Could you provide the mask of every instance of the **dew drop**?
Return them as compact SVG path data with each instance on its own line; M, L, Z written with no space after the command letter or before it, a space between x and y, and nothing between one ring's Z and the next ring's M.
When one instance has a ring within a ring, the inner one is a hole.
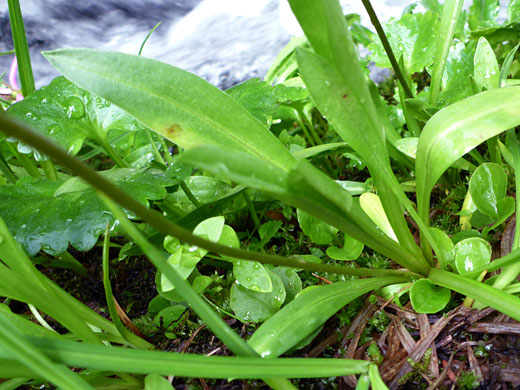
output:
M64 103L64 105L66 108L66 112L68 117L72 119L78 119L82 118L85 114L85 107L83 103L79 98L75 97L71 97L67 99L66 99Z

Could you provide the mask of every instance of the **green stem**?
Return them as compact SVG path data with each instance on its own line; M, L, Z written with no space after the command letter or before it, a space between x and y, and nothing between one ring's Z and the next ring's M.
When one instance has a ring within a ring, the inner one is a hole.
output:
M179 184L181 188L193 205L197 208L198 208L202 205L201 204L196 198L185 182L185 181L180 180L182 181L179 181Z
M56 181L58 180L57 173L54 165L51 160L44 160L46 161L41 161L40 164L43 170L45 175L49 180Z
M405 93L406 98L414 98L413 93L410 87L406 81L397 61L394 54L389 42L376 14L369 0L361 0L379 37L394 71L394 72L400 83Z
M270 264L295 268L306 269L311 271L363 276L390 275L390 274L408 277L417 275L406 271L386 270L352 269L347 267L324 264L309 263L301 258L294 257L290 258L232 248L209 241L193 234L189 231L166 219L161 213L150 209L137 201L130 195L118 188L111 182L75 157L71 156L62 148L41 134L31 130L24 125L12 119L0 111L0 128L2 132L14 136L43 153L54 158L57 162L71 170L73 174L80 177L85 181L112 199L116 200L119 205L131 211L163 233L176 237L181 241L204 248L210 251L241 259L256 261L265 264ZM409 257L405 251L398 251L402 256ZM391 247L398 250L398 246Z
M100 136L98 140L100 144L104 149L109 156L118 167L123 168L127 168L128 164L121 159L117 154L110 144L108 142L104 136Z
M35 86L29 52L24 26L19 0L8 0L9 13L15 51L18 63L19 75L23 93L26 97L35 90Z
M217 313L215 313L193 289L167 262L162 253L157 250L153 245L149 243L141 232L128 220L126 216L120 208L106 196L101 195L101 198L136 244L140 246L149 259L159 271L165 275L176 288L177 292L186 300L197 314L207 325L223 343L227 345L234 353L240 356L250 356L254 357L259 356L250 346L227 325ZM264 380L276 389L295 389L287 380Z
M259 231L261 224L253 204L249 195L245 190L242 194L243 197L246 202L248 208L252 219L256 230Z
M66 251L56 256L59 260L60 260L67 263L69 268L74 270L80 274L84 276L88 276L88 272L81 262L80 262L73 256L67 251Z
M165 157L168 163L168 165L172 165L174 164L174 160L169 150L164 137L161 137L161 144L165 154Z
M506 136L509 148L512 152L515 176L515 190L516 194L520 194L520 145L516 135L516 131L513 129L507 131ZM498 289L502 289L512 283L520 274L520 262L505 267L497 278L493 286ZM517 196L515 201L516 205L517 215L515 225L515 231L512 250L517 250L520 246L520 218L518 215L518 210L520 210L520 196Z
M25 155L19 152L14 145L10 142L5 142L5 145L10 149L11 153L15 156L18 161L24 168L29 175L36 178L41 178L41 175L37 167L32 160Z
M18 180L18 179L9 166L6 161L3 155L0 150L0 170L8 181L13 184Z
M443 11L440 26L438 30L440 35L437 39L437 45L433 71L432 74L430 90L430 104L437 106L444 71L450 49L458 18L462 9L463 0L446 0L443 7Z
M164 165L166 165L166 163L160 153L152 137L151 131L148 129L146 129L146 133L156 159L158 161Z

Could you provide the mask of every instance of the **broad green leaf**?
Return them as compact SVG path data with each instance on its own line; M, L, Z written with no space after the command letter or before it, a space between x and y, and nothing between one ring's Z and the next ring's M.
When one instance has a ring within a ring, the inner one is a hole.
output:
M436 313L443 309L447 305L450 300L451 296L450 290L437 286L427 279L420 279L413 284L410 290L410 299L414 310L418 313Z
M150 374L145 377L144 382L144 386L145 384L144 390L172 390L173 388L169 381L165 378L159 375L155 374Z
M468 22L471 30L478 30L496 26L499 9L499 0L479 0L474 2L470 8Z
M492 307L518 321L520 321L520 298L502 291L493 287L489 286L484 283L478 282L467 277L434 268L431 268L428 279L439 285L452 290L469 297L487 306Z
M71 154L77 154L81 148L85 139L89 138L104 144L109 129L115 129L131 131L144 130L145 127L125 111L101 98L93 95L86 91L79 88L63 77L55 78L49 85L31 93L21 101L12 106L9 110L10 115L37 130L43 134L50 137L57 143L66 149ZM30 148L19 146L19 151L23 153L29 152Z
M344 240L342 248L335 247L331 247L327 248L326 252L329 257L335 260L353 260L358 258L363 250L364 244L360 242L346 234L344 234Z
M338 230L334 227L329 225L318 218L303 211L298 208L297 213L298 220L300 227L303 231L311 240L313 242L320 245L326 245L331 243L336 237Z
M53 181L28 178L19 180L16 184L0 185L0 215L5 221L10 230L31 256L42 250L53 255L60 254L67 250L69 243L78 251L88 251L95 245L99 236L105 229L107 221L112 225L114 220L94 191L75 178L68 181ZM142 171L127 169L106 171L104 176L113 180L118 187L132 194L135 199L146 204L148 199L153 200L163 199L167 193L165 188L173 183L159 171ZM61 188L60 193L54 194Z
M386 215L382 204L379 196L373 193L365 193L360 195L360 205L363 210L376 225L388 236L397 242L398 240Z
M272 115L277 107L277 100L273 92L273 87L267 83L256 78L254 78L232 87L226 91L231 97L245 108L251 115L265 126L268 127L271 123Z
M265 293L252 291L243 287L236 283L232 285L230 296L230 305L235 314L244 322L263 322L277 312L285 300L286 294L284 286L279 276L271 272L269 273L272 283L272 292Z
M473 173L469 182L469 189L472 199L478 210L496 220L499 214L498 206L498 202L505 197L507 189L507 177L505 171L500 165L493 163L484 163L477 168Z
M509 51L504 60L502 66L500 70L500 87L506 86L511 69L511 66L513 62L519 47L520 47L520 44L517 44L514 48Z
M416 177L419 213L424 221L428 221L429 203L429 197L434 185L448 167L465 154L486 140L508 129L520 124L520 87L510 87L486 91L453 104L436 113L425 126L421 135L417 152L416 167ZM475 107L480 107L476 111Z
M274 221L269 221L261 225L258 232L260 236L261 240L258 242L253 243L247 248L250 250L259 250L263 249L266 244L273 238L278 231L282 225L282 221L272 220Z
M371 385L372 390L388 390L388 388L383 381L380 375L378 368L376 364L372 363L369 367L369 377Z
M475 42L471 41L465 44L461 42L455 44L451 49L448 55L444 75L442 81L442 89L439 96L439 106L445 106L449 104L454 103L469 96L473 95L473 91L470 78L474 73L474 64Z
M203 275L201 275L196 277L193 281L192 286L194 290L200 294L202 294L206 288L210 286L212 282L212 281L211 277Z
M458 273L462 275L470 272L490 262L492 252L491 245L482 238L474 237L472 238L467 238L460 241L455 245L455 259L454 263Z
M516 23L520 22L520 0L511 0L508 5L507 12L508 18L508 22L511 23Z
M233 265L233 272L240 286L254 292L265 293L269 293L273 292L273 285L269 273L261 263L250 261L237 260Z
M411 287L411 283L398 283L400 284L395 284L384 287L376 291L375 293L380 296L386 300L392 300L400 306L402 306L399 299L400 297L408 292Z
M286 267L276 267L271 270L271 272L277 274L280 278L285 288L286 294L286 298L285 303L291 302L302 289L302 282L298 274L295 269Z
M170 338L177 338L173 331L176 327L180 325L180 322L184 316L187 312L187 308L182 305L172 305L167 307L162 310L155 316L154 321L154 325L158 328L162 329L166 331L166 336Z
M308 291L303 290L297 297L259 327L247 343L263 357L277 357L290 349L310 334L345 305L361 295L389 284L404 282L403 278L388 277L390 278L377 278L340 282L324 286L318 286Z
M406 67L410 73L421 72L427 66L431 65L434 59L436 40L439 23L439 17L432 12L424 13L409 13L403 14L399 20L392 18L383 26L388 39L396 58L403 56L404 62ZM391 68L391 65L389 60L379 38L375 38L375 41L367 47L372 52L370 59L375 62L377 66Z
M94 93L124 109L150 128L187 150L200 144L210 144L252 155L266 160L280 169L288 170L295 160L274 135L228 95L195 75L166 64L143 57L111 52L106 52L87 49L63 49L44 53L47 60L67 78L81 87Z
M454 245L452 241L448 235L443 231L437 228L433 227L429 227L430 233L436 242L442 253L437 254L439 263L441 269L445 269L447 265L453 262L455 254L454 249Z
M401 152L409 157L413 158L414 159L416 158L417 146L418 146L419 138L417 137L408 137L397 140L395 143L394 141L394 146Z
M500 72L497 60L493 50L488 41L483 37L481 37L478 42L474 58L474 79L481 90L484 89L490 90L499 87L500 79Z
M192 246L187 244L181 245L178 239L174 237L168 236L164 238L164 248L172 255L167 259L168 263L181 277L185 279L189 277L201 259L206 255L208 251L202 248L196 246ZM225 222L224 217L221 216L208 219L198 224L193 231L193 234L204 237L213 242L217 242L221 236ZM164 293L169 291L175 288L164 274L160 273L160 291Z

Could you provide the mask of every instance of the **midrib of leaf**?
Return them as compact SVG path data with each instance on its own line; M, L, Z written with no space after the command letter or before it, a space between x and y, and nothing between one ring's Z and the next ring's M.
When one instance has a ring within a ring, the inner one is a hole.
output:
M230 137L234 141L252 154L264 159L286 171L287 171L287 168L266 156L253 149L234 135L233 132L227 132L225 127L224 127L207 117L203 116L189 108L165 96L160 95L149 89L145 86L138 88L126 81L115 77L110 77L104 73L75 64L76 68L77 68L92 74L98 75L100 79L105 79L113 82L122 84L130 89L135 93L135 91L142 94L143 91L148 94L159 100L161 100L175 107L181 111L185 111L190 115L216 128L220 132ZM246 110L222 91L218 90L225 98L230 99L241 109ZM263 125L251 116L250 119L258 123L258 125L263 127ZM156 131L157 133L165 138L161 133Z

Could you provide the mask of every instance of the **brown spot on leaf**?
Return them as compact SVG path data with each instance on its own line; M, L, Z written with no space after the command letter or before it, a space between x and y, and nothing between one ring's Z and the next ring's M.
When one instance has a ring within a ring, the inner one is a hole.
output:
M180 132L182 132L182 127L178 124L175 123L171 125L164 128L163 135L168 139L172 140L179 136Z
M344 99L345 99L349 96L346 94L345 94L341 97Z

